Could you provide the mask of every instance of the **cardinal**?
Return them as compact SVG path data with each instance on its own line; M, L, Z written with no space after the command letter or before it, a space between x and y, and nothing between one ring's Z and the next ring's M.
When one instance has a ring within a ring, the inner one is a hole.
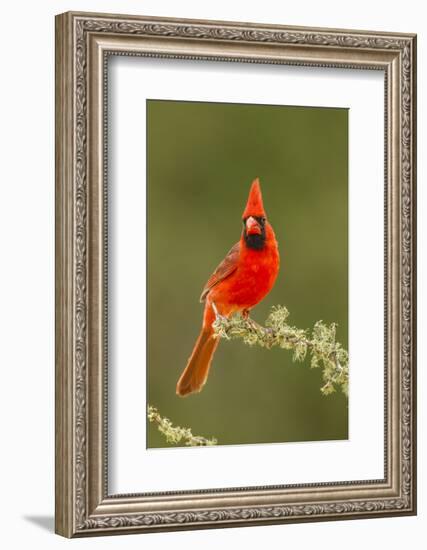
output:
M200 392L206 382L213 356L220 339L216 336L212 325L218 315L227 317L239 312L247 319L251 309L267 295L273 287L279 271L279 255L278 246L273 229L267 219L263 204L259 178L252 182L246 206L242 216L243 228L240 239L231 249L209 278L203 289L200 299L205 304L202 328L191 355L185 368L177 383L176 392L178 396L186 396L192 393Z

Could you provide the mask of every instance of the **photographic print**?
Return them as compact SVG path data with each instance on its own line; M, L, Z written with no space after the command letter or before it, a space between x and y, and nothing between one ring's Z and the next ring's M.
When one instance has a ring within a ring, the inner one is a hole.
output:
M55 531L73 537L409 515L416 514L416 200L416 34L68 12L56 17L56 458Z
M343 108L178 101L148 99L147 104L147 356L148 448L194 445L227 445L336 440L348 440L348 110Z

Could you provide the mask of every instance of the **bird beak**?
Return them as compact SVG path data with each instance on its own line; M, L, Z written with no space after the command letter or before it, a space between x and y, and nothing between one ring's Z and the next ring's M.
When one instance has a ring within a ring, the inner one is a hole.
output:
M260 235L262 234L262 230L259 224L255 218L251 216L246 220L246 234L249 235L253 235L255 234Z

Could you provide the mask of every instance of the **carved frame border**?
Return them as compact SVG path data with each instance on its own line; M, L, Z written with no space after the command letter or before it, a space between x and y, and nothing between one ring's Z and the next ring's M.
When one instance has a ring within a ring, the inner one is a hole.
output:
M416 281L415 185L416 169L416 35L275 26L226 22L200 21L68 12L56 17L56 415L56 532L67 537L138 532L415 514L416 510L416 335L415 331ZM106 59L112 54L258 63L280 63L327 67L367 68L385 71L386 253L386 326L387 334L385 479L360 482L313 484L291 486L131 495L108 495L106 472L105 319L104 279L106 146L105 128L106 106Z

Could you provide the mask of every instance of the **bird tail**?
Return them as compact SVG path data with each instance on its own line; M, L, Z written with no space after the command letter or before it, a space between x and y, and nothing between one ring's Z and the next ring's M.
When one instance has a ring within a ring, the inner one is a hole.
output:
M177 395L183 397L192 393L201 391L207 379L212 359L219 342L219 338L215 337L212 327L204 325L189 359L187 365L178 381L176 389Z

